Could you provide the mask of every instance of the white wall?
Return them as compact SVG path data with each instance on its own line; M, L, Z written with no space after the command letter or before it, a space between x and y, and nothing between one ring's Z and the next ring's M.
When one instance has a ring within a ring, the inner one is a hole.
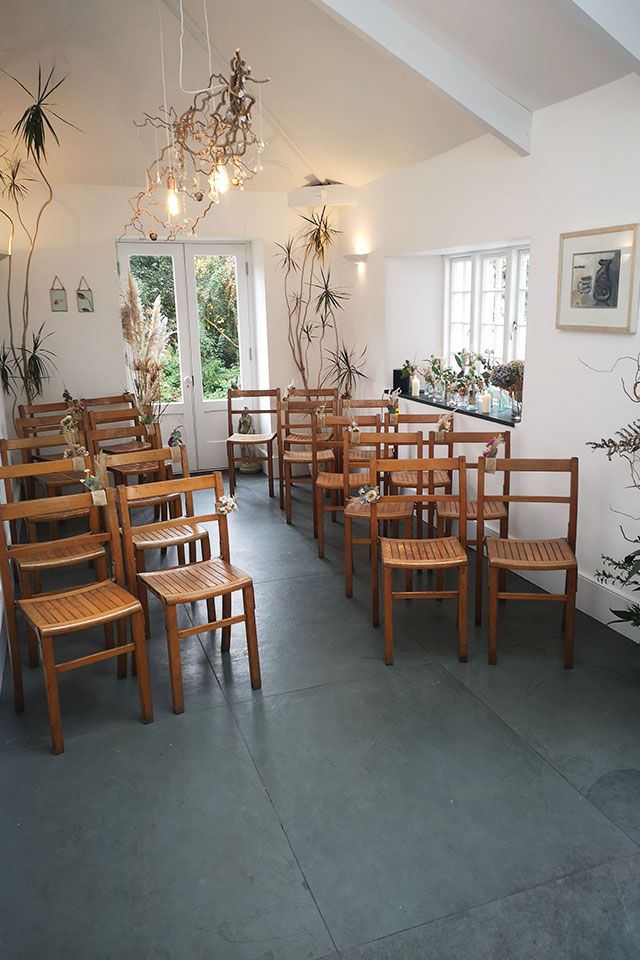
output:
M611 619L608 608L617 598L593 580L602 552L618 555L626 549L612 505L637 517L640 511L636 492L623 489L629 480L624 467L586 449L587 440L610 435L639 412L622 394L618 375L596 375L580 362L599 368L609 368L617 357L640 351L640 336L555 331L558 237L561 232L640 221L638 173L640 166L640 78L632 76L537 112L534 117L532 155L522 160L492 137L484 137L432 160L374 181L361 189L357 206L344 211L341 221L344 248L371 250L359 292L361 335L370 345L371 366L378 388L391 380L391 368L407 356L424 357L440 349L440 332L428 309L388 301L397 286L398 256L531 238L532 256L523 421L514 429L513 448L516 455L551 457L580 456L581 465L578 555L580 569L579 606L603 620ZM552 533L551 512L530 507L516 515L515 533L522 536ZM401 323L404 315L414 336L413 350Z

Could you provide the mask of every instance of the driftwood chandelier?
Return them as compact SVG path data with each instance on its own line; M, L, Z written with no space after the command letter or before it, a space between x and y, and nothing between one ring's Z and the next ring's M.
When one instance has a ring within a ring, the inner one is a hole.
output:
M153 127L156 145L156 157L146 171L146 188L131 198L132 216L128 226L145 238L156 240L160 231L170 240L182 234L194 234L199 223L230 188L244 189L244 184L262 170L261 156L265 146L261 133L261 113L259 99L247 88L251 84L261 85L269 80L253 80L250 68L237 49L231 59L229 77L211 71L211 58L208 87L198 91L184 91L195 93L191 105L180 114L172 107L167 107L163 57L162 56L164 103L156 116L145 114L144 120L136 124L137 128ZM254 131L252 112L258 101L258 132ZM159 151L159 136L166 141ZM182 35L181 31L181 71L182 75Z

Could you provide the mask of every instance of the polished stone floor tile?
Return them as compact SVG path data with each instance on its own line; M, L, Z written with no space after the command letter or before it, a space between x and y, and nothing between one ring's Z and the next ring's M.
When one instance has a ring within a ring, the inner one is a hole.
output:
M228 708L179 717L169 724L134 725L75 740L60 758L25 750L0 757L0 797L3 868L0 872L0 955L7 960L48 957L54 960L154 960L158 958L248 960L266 956L275 960L315 960L334 948Z
M442 667L430 664L407 671L389 671L382 678L348 682L256 702L237 704L234 708L250 750L338 947L343 948L495 899L635 851L637 847L544 762Z

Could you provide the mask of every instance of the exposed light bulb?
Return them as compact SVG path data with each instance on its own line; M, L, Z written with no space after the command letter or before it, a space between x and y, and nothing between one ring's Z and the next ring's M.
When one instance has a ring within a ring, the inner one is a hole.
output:
M177 192L175 188L175 180L171 175L167 182L168 193L167 194L167 209L170 216L177 216L180 212L180 200Z
M230 182L228 174L225 165L221 164L216 167L214 178L215 185L219 193L225 193L229 190Z

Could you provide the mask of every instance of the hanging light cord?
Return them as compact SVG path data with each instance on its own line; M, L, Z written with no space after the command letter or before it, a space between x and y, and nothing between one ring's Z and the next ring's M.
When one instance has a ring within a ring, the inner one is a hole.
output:
M209 24L206 0L203 0L203 11L208 57L208 83L205 88L193 90L186 89L183 84L183 67L184 53L183 49L185 28L184 17L183 0L179 0L180 26L179 53L180 51L179 66L179 82L180 88L183 93L192 94L202 93L210 90L210 81L213 70L212 63L212 49L210 37Z

